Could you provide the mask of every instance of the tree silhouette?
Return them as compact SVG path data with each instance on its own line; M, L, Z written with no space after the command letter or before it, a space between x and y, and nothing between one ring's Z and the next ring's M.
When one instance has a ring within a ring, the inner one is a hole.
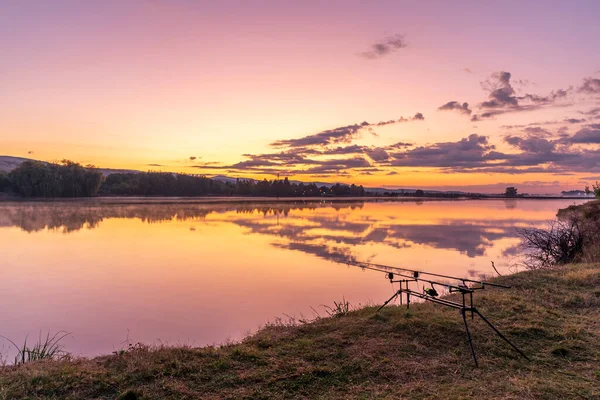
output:
M505 196L508 197L517 197L517 188L513 187L507 187L505 192Z

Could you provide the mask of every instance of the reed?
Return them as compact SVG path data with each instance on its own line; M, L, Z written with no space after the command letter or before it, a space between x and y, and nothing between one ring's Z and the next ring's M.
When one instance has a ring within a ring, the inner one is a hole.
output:
M37 342L33 343L33 345L28 344L28 338L26 337L22 345L18 345L8 337L0 336L10 342L17 351L17 354L14 359L14 365L18 365L36 361L49 359L54 360L61 360L69 356L69 353L65 351L61 341L71 333L60 331L51 336L48 332L45 337L40 333Z

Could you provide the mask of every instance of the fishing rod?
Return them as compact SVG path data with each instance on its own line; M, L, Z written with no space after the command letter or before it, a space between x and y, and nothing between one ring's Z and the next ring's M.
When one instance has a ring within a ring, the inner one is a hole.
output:
M375 312L378 312L395 299L399 298L401 306L403 302L403 295L406 296L406 304L409 309L411 296L437 304L459 310L463 320L473 359L476 367L478 367L478 360L467 321L466 314L470 312L472 320L476 314L502 339L506 342L518 353L527 360L530 361L528 357L496 328L473 304L473 293L477 290L484 290L486 285L505 289L510 288L509 286L487 282L438 274L398 267L366 262L353 261L347 263L361 268L385 273L391 284L399 283L399 289ZM458 292L462 298L461 302L441 297L435 288L435 285L446 287L450 293ZM438 277L463 281L458 285L453 285L422 277L421 275ZM416 284L420 281L429 283L430 288L423 287L423 292L415 291L408 286L412 283ZM478 284L480 286L468 286L466 282ZM404 279L395 279L396 276Z
M348 263L348 265L354 265L364 269L380 272L386 273L386 277L393 283L397 283L401 281L393 280L395 276L411 279L416 282L417 280L428 283L431 285L436 285L448 288L450 292L466 290L469 291L483 289L483 287L469 287L465 285L455 285L443 282L422 278L420 276L423 272L416 271L411 275L404 274L396 271L396 268L387 266L374 267L366 265L362 265L362 263ZM454 278L459 280L461 278Z
M365 265L393 270L397 270L402 271L413 273L418 273L421 275L425 275L438 277L442 278L459 280L459 281L479 284L483 286L487 285L490 286L504 288L508 289L511 287L505 285L484 281L458 277L440 274L423 271L408 269L409 268L390 266L386 265L367 262L361 262L355 261L350 263L358 266Z

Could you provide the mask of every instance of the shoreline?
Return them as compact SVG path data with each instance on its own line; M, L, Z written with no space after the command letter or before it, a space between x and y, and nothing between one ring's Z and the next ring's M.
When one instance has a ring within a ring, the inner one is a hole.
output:
M156 346L134 345L114 354L90 358L71 358L59 361L48 360L0 368L0 398L126 398L130 399L161 398L360 398L507 398L596 398L599 394L600 372L596 363L600 350L600 291L600 264L578 264L545 270L525 271L491 279L492 282L510 285L511 289L489 288L477 294L476 305L502 332L532 359L527 362L514 353L479 320L469 321L481 368L474 368L461 319L457 312L431 303L414 303L409 310L401 306L386 307L379 313L371 306L297 325L271 324L239 342L218 347Z
M397 196L366 196L358 197L352 196L342 197L269 197L233 196L229 197L223 196L182 197L148 196L109 196L66 198L25 198L13 196L0 196L0 204L5 203L57 203L61 202L68 203L97 204L188 204L263 203L312 203L359 202L396 202L453 201L501 200L505 201L518 200L572 200L591 201L596 198L568 197L558 196L554 197L544 196L534 196L509 198L505 197L461 197L425 196L419 197L409 196L405 197Z

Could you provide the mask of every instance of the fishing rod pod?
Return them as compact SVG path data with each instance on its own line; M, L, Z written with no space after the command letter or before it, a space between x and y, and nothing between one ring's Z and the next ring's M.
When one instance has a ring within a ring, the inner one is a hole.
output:
M354 261L347 264L374 271L383 272L392 285L397 282L400 288L395 291L393 296L386 301L378 308L377 313L387 305L396 299L403 305L403 298L406 298L406 307L410 308L411 296L437 304L459 310L464 322L466 332L475 366L478 367L478 360L466 316L470 312L472 320L476 314L502 339L506 342L518 353L527 360L530 361L528 357L507 338L483 315L477 309L473 303L473 294L479 290L483 290L488 286L509 290L510 286L478 280L457 277L380 264ZM435 289L436 285L447 289L449 293L457 293L462 297L460 302L438 297L440 293ZM421 277L422 275L441 278L458 280L460 284L454 285ZM409 288L410 282L418 283L419 281L427 283L432 287L426 288L423 284L423 293ZM404 279L395 279L397 276Z

